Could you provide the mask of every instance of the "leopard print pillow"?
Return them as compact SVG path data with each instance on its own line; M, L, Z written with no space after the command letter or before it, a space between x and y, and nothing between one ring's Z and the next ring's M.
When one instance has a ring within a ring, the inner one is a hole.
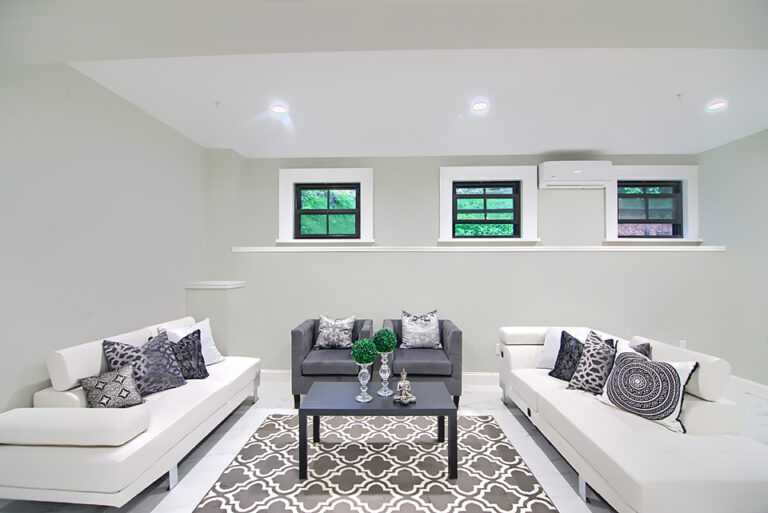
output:
M105 356L110 370L116 370L126 365L133 365L135 378L140 396L145 396L153 393L180 386L186 383L178 362L165 332L156 336L140 347L129 344L105 340L102 345Z
M610 339L603 341L598 335L591 331L586 339L580 360L567 388L582 390L596 394L602 393L603 389L613 367L616 351L615 342Z

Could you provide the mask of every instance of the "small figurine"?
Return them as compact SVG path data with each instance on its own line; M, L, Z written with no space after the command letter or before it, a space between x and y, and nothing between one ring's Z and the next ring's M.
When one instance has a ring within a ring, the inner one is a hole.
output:
M394 397L394 402L404 406L416 402L416 397L412 393L410 381L407 378L407 373L405 369L402 370L400 381L397 384L397 391Z

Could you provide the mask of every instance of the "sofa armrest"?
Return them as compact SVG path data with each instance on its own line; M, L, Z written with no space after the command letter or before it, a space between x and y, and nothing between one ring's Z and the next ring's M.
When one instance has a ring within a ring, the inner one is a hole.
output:
M372 338L373 332L373 325L372 320L366 319L361 327L358 339L368 339Z
M300 366L313 347L315 335L314 331L315 321L312 319L308 319L293 329L291 333L292 349L292 359L293 367Z
M86 394L83 388L79 387L66 391L57 391L52 387L33 393L33 406L37 408L87 408Z
M394 325L393 321L390 319L384 319L382 325L382 329L388 329L394 332L398 340L399 345L400 341L399 337L397 337L397 332Z

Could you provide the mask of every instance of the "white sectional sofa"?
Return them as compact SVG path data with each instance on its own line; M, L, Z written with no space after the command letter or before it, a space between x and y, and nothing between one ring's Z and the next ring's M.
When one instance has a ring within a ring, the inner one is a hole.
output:
M658 424L602 403L591 393L566 389L567 382L548 376L549 369L536 367L549 327L506 327L500 329L499 373L504 403L515 403L579 474L580 493L585 499L587 483L620 513L766 513L768 509L768 446L738 435L739 423L737 405L721 397L730 376L730 366L725 360L640 337L633 337L632 343L650 342L654 361L697 361L700 365L686 388L681 419L688 430L687 434L675 433ZM586 328L566 328L570 333L585 332ZM595 330L599 334L609 338L618 338Z
M0 429L0 498L122 506L154 481L168 473L171 487L175 484L177 463L250 395L255 399L260 377L260 359L228 356L220 362L207 367L210 375L207 379L189 380L183 386L147 396L144 404L124 409L91 409L86 407L85 394L78 384L78 379L103 373L107 368L102 349L102 339L53 352L47 361L52 387L34 394L34 408L8 411ZM174 328L194 325L195 319L187 317L107 339L139 346L156 334L159 327Z

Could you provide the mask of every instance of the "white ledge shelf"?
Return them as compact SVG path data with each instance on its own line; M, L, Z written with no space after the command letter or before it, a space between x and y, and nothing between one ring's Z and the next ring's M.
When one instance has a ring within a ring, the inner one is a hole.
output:
M346 246L363 246L376 244L374 239L293 239L277 239L275 243L279 246L299 246L303 245L310 246L322 246L326 245L331 246L337 246L341 245Z
M491 246L495 247L501 245L532 245L537 244L542 240L539 238L495 238L491 239L487 238L451 238L449 239L438 239L438 244L466 245L487 246Z
M697 238L628 238L612 238L603 240L605 244L637 244L654 245L658 244L662 245L700 245L704 243L703 239Z
M226 290L243 288L247 285L245 281L200 281L189 283L184 288L188 290Z
M313 247L299 246L282 247L270 246L259 247L249 246L242 246L232 247L232 253L502 253L525 252L724 252L727 248L723 246L652 246L622 245L585 246L455 246L370 246L317 246Z

